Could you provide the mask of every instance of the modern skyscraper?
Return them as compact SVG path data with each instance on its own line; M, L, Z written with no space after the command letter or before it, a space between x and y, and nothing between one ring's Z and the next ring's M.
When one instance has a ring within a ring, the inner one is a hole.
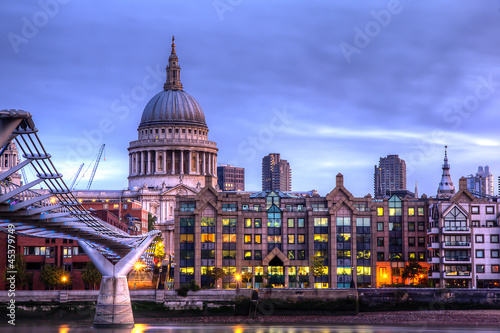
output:
M494 196L494 179L492 175L489 170L489 166L484 166L486 167L479 166L477 172L475 176L471 174L470 176L465 177L467 181L467 189L474 195L480 197Z
M291 186L292 178L291 169L289 163L285 160L280 159L280 153L273 153L264 157L262 161L262 187L263 191L272 190L291 191Z
M455 187L451 179L450 171L450 165L448 164L447 151L447 146L445 146L445 152L444 163L442 167L443 170L442 177L441 181L438 188L437 197L440 198L451 198L455 193Z
M244 173L244 168L240 167L237 167L229 165L219 165L217 168L218 185L220 190L225 191L245 191L244 180L245 182Z
M389 155L386 157L380 157L379 166L375 165L374 171L374 191L375 197L381 197L388 196L387 191L406 190L406 164L404 160L400 159L398 155Z

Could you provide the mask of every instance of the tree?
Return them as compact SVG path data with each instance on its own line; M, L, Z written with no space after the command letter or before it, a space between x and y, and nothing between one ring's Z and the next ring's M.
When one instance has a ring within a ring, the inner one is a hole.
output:
M413 280L422 273L422 266L416 261L414 260L410 260L406 266L405 266L401 275L403 280L403 283L405 283L407 279Z
M243 273L242 272L241 278L242 276L242 283L243 281L248 284L249 283L250 283L253 276L252 272L251 271L247 271Z
M313 272L313 276L318 277L324 275L326 270L324 263L325 260L323 256L315 255L311 257L311 264L310 268Z
M85 267L82 271L82 281L90 286L92 286L92 289L95 290L98 283L100 283L102 276L95 266L92 261L89 261Z
M62 269L62 268L47 264L42 268L40 276L40 280L46 287L54 289L59 286L66 286L72 283L70 274Z
M150 231L154 229L154 228L155 222L156 224L157 217L152 215L152 214L148 212L148 231Z
M18 273L15 274L15 285L18 287L27 287L29 283L33 281L33 273L26 273L26 263L24 257L20 252L15 255L15 260L13 268L11 267L6 267L3 273L3 281L7 281L7 271L14 271Z
M226 276L226 272L221 268L217 267L213 267L207 270L207 276L215 281L216 281L225 277Z
M154 254L154 257L160 260L164 258L165 257L165 253L164 246L163 242L159 241L160 242L156 242Z

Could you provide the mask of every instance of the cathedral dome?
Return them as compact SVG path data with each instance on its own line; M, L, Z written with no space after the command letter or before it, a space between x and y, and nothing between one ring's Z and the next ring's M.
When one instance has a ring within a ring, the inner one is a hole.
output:
M147 104L142 114L140 127L144 126L164 124L186 124L207 127L206 124L204 114L198 102L190 95L182 90L164 90L153 97Z

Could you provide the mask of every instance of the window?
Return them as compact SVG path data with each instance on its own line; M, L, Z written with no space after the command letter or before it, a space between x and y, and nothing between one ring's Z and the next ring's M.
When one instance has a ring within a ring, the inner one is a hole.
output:
M414 260L416 259L416 255L415 252L409 252L409 260Z
M484 258L484 250L476 250L476 258Z
M408 230L411 231L415 231L415 222L409 222L408 226Z
M476 273L484 273L485 271L485 266L483 265L476 265Z
M328 218L314 218L314 226L317 227L327 227L328 225Z
M288 218L287 222L288 228L294 228L295 226L295 219L293 218Z
M191 212L195 210L195 203L181 203L180 211L186 212L191 211Z
M194 235L192 234L181 234L180 237L180 243L193 243L194 241Z
M425 252L419 252L418 255L418 260L421 261L425 261Z
M298 260L305 260L306 254L305 255L305 250L298 250Z
M298 218L297 223L299 228L301 228L305 227L305 219L303 218Z
M499 271L500 265L492 265L491 268L491 273L499 273L500 269Z
M288 259L293 260L295 260L295 250L288 250Z
M384 223L382 222L377 222L377 231L383 231L384 229Z
M260 234L256 234L254 237L254 240L255 244L260 244L262 243L262 239Z
M261 220L260 218L256 218L255 220L254 218L254 227L257 228L261 228Z
M486 206L486 214L494 214L494 206Z
M222 220L223 226L228 227L226 226L232 227L236 227L236 218L223 218Z
M288 243L290 244L294 244L295 242L295 235L293 234L289 234L288 237Z
M300 244L304 244L305 242L305 236L304 234L301 234L297 235L297 243Z
M377 240L377 246L384 246L384 237L378 237Z
M377 261L384 261L384 252L377 252Z
M261 260L262 258L262 251L260 250L255 250L254 255L254 259L257 260Z
M237 204L233 203L231 204L222 204L222 211L237 211Z
M415 246L415 237L409 237L408 240L408 245L411 246Z
M471 213L474 214L479 214L479 206L472 206L471 209Z
M413 207L409 207L408 210L408 216L414 216L415 214L415 208Z
M383 207L377 207L377 216L382 216L384 215L384 211Z
M245 204L242 205L242 210L244 211L248 211L249 207L249 205Z
M248 250L245 250L244 253L244 260L251 260L252 258L252 251Z
M476 244L477 243L484 243L484 235L475 235Z
M473 221L471 222L473 227L480 227L479 221Z
M491 250L491 258L499 258L499 250Z
M497 234L495 235L491 235L490 238L490 242L493 243L499 243L499 235Z
M245 234L244 237L244 243L246 244L250 244L252 239L252 235L248 234Z
M422 207L418 207L417 210L418 216L424 216L424 208Z
M251 228L252 226L252 219L250 218L245 218L244 223L244 227L247 228Z
M213 233L202 233L201 236L201 241L202 243L209 242L214 243L215 241L215 234Z
M418 231L423 231L425 230L425 226L424 222L418 222Z
M425 238L423 237L418 237L418 246L425 246Z

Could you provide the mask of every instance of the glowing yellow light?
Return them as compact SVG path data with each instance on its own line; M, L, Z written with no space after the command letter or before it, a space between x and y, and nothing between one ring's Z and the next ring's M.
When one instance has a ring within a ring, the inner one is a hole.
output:
M66 282L67 281L67 277L65 276L62 277L62 282Z
M383 278L387 278L387 274L385 274L384 273Z
M56 202L56 198L54 197L53 196L50 200L50 203L53 204Z
M238 280L239 282L240 278L240 275L237 274L235 277L237 281Z
M139 261L137 261L134 265L134 269L137 270L139 270L145 267L146 265Z

